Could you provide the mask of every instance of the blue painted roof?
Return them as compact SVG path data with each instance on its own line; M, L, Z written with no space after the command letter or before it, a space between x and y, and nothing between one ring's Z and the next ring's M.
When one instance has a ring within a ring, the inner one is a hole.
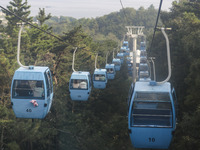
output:
M106 69L95 69L94 74L106 74L107 70L106 72Z
M23 67L18 68L16 71L19 72L28 72L26 73L31 72L45 72L48 68L49 67L38 66L34 66L34 68L32 69L27 69Z
M106 64L105 68L114 68L116 66L113 64Z
M42 67L36 66L38 67L34 67L34 69L28 69L21 67L16 70L14 76L13 75L13 80L44 80L44 75L43 77L44 72L49 68L47 67Z
M73 75L90 75L90 73L86 71L76 71L71 74Z
M121 50L126 50L127 49L124 45L123 47L122 45Z
M112 62L121 62L119 58L114 58Z
M142 67L148 67L148 64L146 63L140 63L139 66Z
M171 86L169 82L166 82L166 83L154 86L151 86L149 82L136 82L135 85L135 91L138 92L170 92L171 88Z
M88 79L88 75L90 75L90 73L89 72L81 71L76 71L78 72L73 72L71 76L71 79Z
M123 57L124 55L124 53L118 53L117 56L119 57Z

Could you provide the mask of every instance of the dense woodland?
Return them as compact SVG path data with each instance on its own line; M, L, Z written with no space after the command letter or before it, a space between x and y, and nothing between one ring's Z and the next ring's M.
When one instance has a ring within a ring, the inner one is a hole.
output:
M129 87L132 81L128 74L127 67L124 65L113 81L109 81L107 88L103 90L93 89L92 94L87 102L74 102L70 100L68 87L69 81L72 71L72 55L74 47L78 47L75 68L78 70L83 70L88 71L92 74L94 70L95 53L99 52L98 63L98 67L104 67L105 63L105 58L107 51L113 51L114 48L119 48L120 44L126 32L125 25L140 25L145 26L144 32L147 36L148 48L148 55L155 57L157 79L162 81L167 75L167 68L162 66L167 66L166 53L166 47L164 37L160 31L156 32L155 38L151 50L149 48L156 19L157 11L152 5L146 9L142 7L137 10L133 8L126 8L116 12L100 17L88 19L88 18L77 19L63 16L59 17L52 17L51 14L45 14L45 9L39 9L38 16L34 17L30 17L30 6L27 1L17 0L12 0L7 8L24 19L31 21L36 19L40 22L37 26L60 37L64 41L59 41L53 37L27 25L22 33L21 54L21 62L26 65L49 66L53 74L54 90L54 98L50 113L42 120L20 119L15 117L11 106L10 93L10 86L14 72L18 67L16 56L17 54L17 39L19 28L16 23L21 21L15 17L5 12L8 22L7 26L0 25L0 123L0 150L23 150L31 149L43 150L45 149L52 150L129 150L134 149L131 144L128 133L127 126L127 99ZM170 12L162 12L160 17L159 26L171 27L172 31L166 31L169 37L171 49L172 69L172 76L170 81L174 86L176 90L179 104L178 115L178 120L177 128L170 149L185 150L189 150L200 149L200 102L199 98L200 88L200 12L200 0L194 0L190 2L180 0L179 2L174 2ZM138 43L142 40L138 38ZM112 55L109 59L111 62Z

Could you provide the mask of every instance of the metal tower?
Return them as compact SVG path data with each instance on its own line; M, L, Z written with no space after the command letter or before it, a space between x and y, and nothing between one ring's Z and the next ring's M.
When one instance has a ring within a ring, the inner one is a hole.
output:
M137 52L136 54L137 44L137 40L138 36L144 36L143 31L142 31L144 27L145 26L126 26L127 31L126 35L130 37L131 38L133 38L133 83L137 82L136 81L137 72L136 67L136 58Z

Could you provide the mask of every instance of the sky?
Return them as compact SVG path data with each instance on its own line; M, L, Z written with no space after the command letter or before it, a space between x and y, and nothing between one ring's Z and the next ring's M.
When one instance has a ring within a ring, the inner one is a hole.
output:
M45 8L45 12L47 13L51 13L52 16L66 16L73 17L78 19L83 18L94 18L102 16L110 13L118 11L123 8L122 7L120 1L120 0L28 0L28 4L31 5L31 16L35 16L39 13L39 8ZM124 8L128 7L132 7L136 9L137 9L142 6L147 9L152 3L156 9L157 8L159 7L160 0L121 0L123 4ZM163 0L162 6L162 10L169 10L170 7L173 0ZM0 0L0 5L4 7L8 6L10 0Z

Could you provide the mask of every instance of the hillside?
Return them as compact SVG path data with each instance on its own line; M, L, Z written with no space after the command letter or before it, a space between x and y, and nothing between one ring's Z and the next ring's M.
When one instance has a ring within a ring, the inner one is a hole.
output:
M145 31L143 32L147 35L150 33L155 25L155 20L157 15L157 11L154 7L152 4L147 10L142 7L137 10L133 8L128 8L122 9L118 12L114 12L104 16L90 19L88 18L76 19L69 17L65 17L61 16L60 18L54 16L47 21L46 20L46 24L52 27L54 32L57 34L63 34L63 32L67 32L73 28L74 27L79 26L81 25L84 31L85 32L91 36L95 40L99 41L106 38L111 39L118 40L122 40L124 35L126 32L125 26L131 25L140 26L145 26Z
M7 14L8 26L5 27L1 26L0 51L0 133L0 145L1 149L10 150L23 150L32 149L42 150L46 149L51 150L130 150L134 149L131 144L127 129L127 97L130 85L132 81L128 76L127 66L123 64L121 71L117 73L116 78L108 82L107 88L102 90L97 89L93 89L89 100L85 102L71 101L69 93L69 80L72 73L72 60L74 48L78 47L76 55L75 69L79 71L89 71L92 75L94 71L95 54L99 52L98 63L98 67L104 68L105 64L106 53L110 52L108 62L112 62L112 53L113 49L119 46L126 32L125 25L138 25L145 26L144 34L147 36L147 42L151 42L157 11L152 5L147 10L142 7L137 10L129 8L100 17L90 19L84 18L78 20L70 17L53 17L47 21L43 15L46 24L36 26L41 28L46 31L58 36L62 40L59 40L35 28L25 25L24 29L22 33L20 59L23 65L49 66L52 74L53 82L54 100L50 111L46 117L42 120L36 119L24 119L16 118L11 106L11 84L14 73L19 66L16 59L17 53L17 43L19 27L14 22L18 22L21 20ZM190 150L199 149L200 145L200 103L199 98L200 88L200 44L199 40L200 30L200 4L199 0L194 0L191 2L187 1L174 2L170 12L162 12L159 25L172 28L172 30L167 32L170 41L172 68L172 76L170 80L176 90L179 105L178 110L177 128L171 145L169 149L174 150ZM164 38L160 31L156 31L155 39L151 49L147 49L148 55L155 57L156 71L158 82L167 76L166 45ZM25 18L31 20L28 4L24 3L23 7L26 8L24 12L18 14ZM138 43L142 40L138 38ZM22 110L26 112L26 108Z

